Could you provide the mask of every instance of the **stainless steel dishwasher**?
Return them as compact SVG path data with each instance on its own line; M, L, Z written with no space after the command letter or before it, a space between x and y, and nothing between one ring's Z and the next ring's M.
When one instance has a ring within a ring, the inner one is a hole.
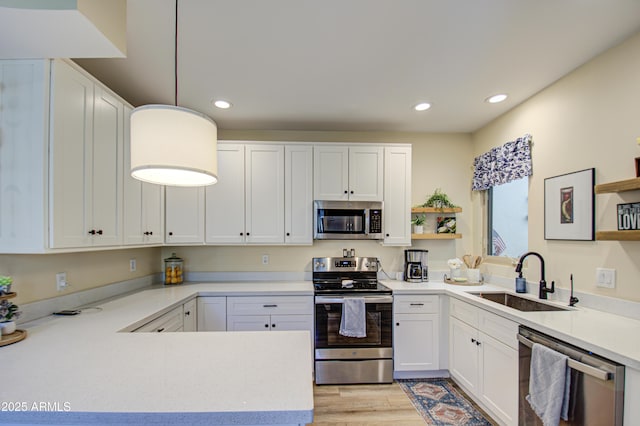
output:
M569 357L568 365L571 369L571 384L569 410L569 421L560 421L560 425L584 425L588 426L617 425L623 425L624 383L624 366L598 356L590 352L571 345L520 325L518 338L519 342L519 425L543 425L536 415L525 398L528 393L531 355L531 349L534 343L542 344Z

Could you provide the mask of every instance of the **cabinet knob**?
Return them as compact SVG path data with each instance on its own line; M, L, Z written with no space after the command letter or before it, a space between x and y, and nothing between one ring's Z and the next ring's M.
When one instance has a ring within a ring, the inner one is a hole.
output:
M288 232L287 231L286 236L290 236L290 233Z
M471 342L474 343L476 342L476 339L472 338L471 337Z
M477 346L480 346L481 344L481 342L477 341L475 342Z
M91 230L87 232L91 235L95 235L96 234L96 230Z
M352 190L351 189L350 194L354 194L354 191Z
M269 328L269 324L265 324L265 328Z
M153 232L151 231L149 231L149 235L153 235Z
M186 311L184 314L186 315L184 316L189 316L190 315L190 311Z
M102 235L103 233L103 231L102 230L98 230L97 233L98 235Z
M149 235L149 232L144 232L143 235Z
M166 329L164 327L162 328L160 328L155 331L159 332L162 332Z
M276 326L276 324L272 324L272 328L275 328Z
M348 194L348 191L346 190L345 189L344 194Z
M248 232L245 234L248 236L250 236L250 233Z
M173 235L173 232L169 232L168 235L171 236Z
M244 235L243 232L239 232L241 233L238 235L243 236Z
M387 238L388 237L391 235L388 233L385 234Z
M400 323L398 322L397 321L396 326L400 326Z

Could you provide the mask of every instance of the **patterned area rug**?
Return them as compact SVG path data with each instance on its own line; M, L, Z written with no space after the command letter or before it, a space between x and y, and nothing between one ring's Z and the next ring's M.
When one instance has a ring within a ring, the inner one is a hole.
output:
M445 379L431 379L407 380L396 380L402 389L407 394L428 425L461 425L470 426L485 425L489 426L493 424L455 389L451 382Z

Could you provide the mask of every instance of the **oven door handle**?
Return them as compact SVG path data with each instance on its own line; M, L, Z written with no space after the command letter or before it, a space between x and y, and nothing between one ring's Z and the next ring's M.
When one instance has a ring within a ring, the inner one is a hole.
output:
M590 376L594 377L603 381L608 381L613 379L613 374L609 372L603 370L583 363L569 357L567 363L568 366L573 369L581 372ZM529 348L533 347L534 342L528 339L520 334L518 334L517 337L518 341Z
M343 304L345 297L339 296L315 296L315 304L332 304L330 303L339 304ZM389 295L390 296L363 296L365 304L374 303L393 303L393 296Z

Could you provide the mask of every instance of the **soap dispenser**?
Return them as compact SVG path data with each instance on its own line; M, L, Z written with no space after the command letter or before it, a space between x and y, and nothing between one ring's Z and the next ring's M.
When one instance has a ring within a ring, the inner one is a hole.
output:
M526 280L523 276L521 271L518 276L515 280L515 287L516 293L526 293L527 291Z

